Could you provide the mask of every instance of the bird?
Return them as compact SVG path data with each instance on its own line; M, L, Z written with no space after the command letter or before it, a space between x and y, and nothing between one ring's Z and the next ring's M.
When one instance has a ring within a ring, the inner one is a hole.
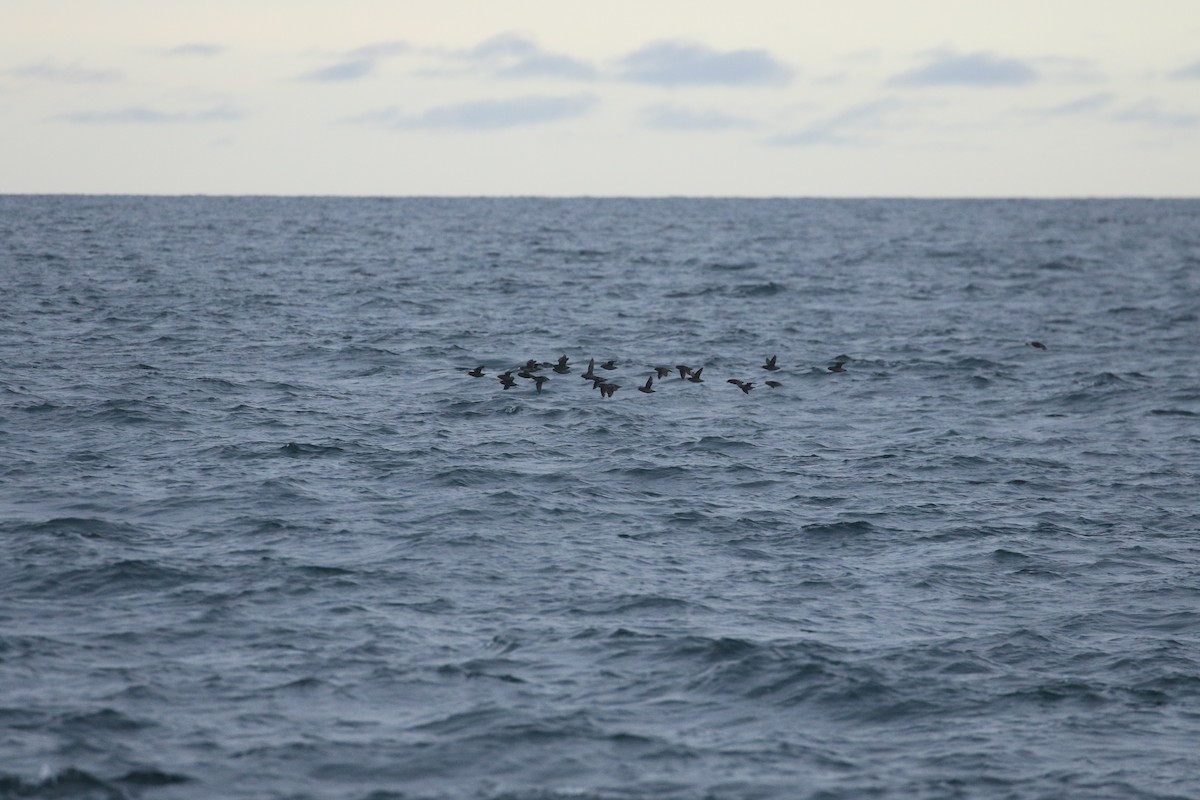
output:
M775 371L781 368L776 365L777 355L773 355L766 359L764 364L762 368L769 371Z
M605 384L604 378L596 376L592 376L593 385L592 389L598 389Z
M596 376L594 374L594 358L589 360L589 361L587 370L580 376L586 380L594 380Z
M1036 340L1028 342L1028 345L1037 349L1042 350L1046 350L1048 349L1046 345L1039 341Z
M649 376L644 386L637 387L639 391L645 393L652 393L655 391L652 387L653 381L653 376Z
M615 392L621 386L614 384L604 383L599 387L603 397L607 397L611 398Z
M682 364L678 364L674 367L679 371L681 379L685 379L689 377L692 373L692 368Z
M536 359L530 359L524 364L523 370L528 372L532 372L536 371L542 367Z
M546 376L539 375L532 377L536 385L536 390L539 395L542 392L543 384L550 379Z
M702 367L697 369L691 373L687 380L694 383L702 383L703 381L701 377L701 374L704 368Z
M498 375L497 378L505 390L509 389L515 386L516 384L515 380L513 379L511 371Z
M769 387L773 388L778 388L783 385L778 381L772 380L768 380L764 383Z
M827 370L832 373L839 373L846 372L842 362L839 361L827 367Z
M607 370L615 370L617 367L615 360L611 359L600 365L602 369Z
M531 372L527 369L523 368L520 372L517 373L518 377L529 379L534 379L536 376Z
M738 379L728 379L727 383L733 384L740 388L744 393L748 394L755 385L751 382L744 382Z
M660 380L668 376L672 372L670 367L655 366L654 369L657 375Z
M568 356L563 353L558 360L557 365L553 367L553 371L559 374L567 374L571 371L568 365Z
M484 376L483 367L478 365L475 369L466 372L473 377L480 377Z

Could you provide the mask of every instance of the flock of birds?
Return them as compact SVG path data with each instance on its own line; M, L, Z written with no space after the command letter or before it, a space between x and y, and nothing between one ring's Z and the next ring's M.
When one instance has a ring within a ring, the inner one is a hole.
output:
M550 380L549 376L539 374L542 370L549 369L560 376L572 373L568 355L564 354L555 362L541 362L531 358L522 366L499 373L496 377L505 391L518 386L518 378L532 382L539 395L545 383ZM659 366L652 367L654 373L648 376L645 383L636 387L639 392L647 394L654 393L655 377L660 381L677 371L681 380L699 384L705 382L702 376L705 367L693 368L684 364L677 364L673 367ZM593 357L588 363L587 369L579 375L582 379L592 381L592 388L599 391L602 398L611 398L621 386L595 373L597 366ZM830 361L826 368L829 373L846 373L845 364L851 360L849 356L839 355ZM726 382L735 386L748 395L755 387L755 382L730 377ZM760 367L772 375L780 370L776 355L770 355ZM614 358L599 365L602 371L614 371L618 367ZM478 366L465 372L469 375L477 378L486 376L483 366ZM766 379L762 383L773 390L783 385L778 380ZM1029 341L1027 345L1040 350L1048 350L1047 346L1039 341Z
M496 377L505 391L518 386L518 378L531 381L539 395L545 383L550 380L549 376L539 374L542 370L549 369L559 375L572 374L568 355L563 354L556 362L540 362L535 359L528 360L523 366L499 373ZM656 377L660 382L677 370L680 380L698 384L706 382L702 376L705 367L693 368L684 364L677 364L673 367L661 366L652 367L654 374L647 376L645 383L636 387L640 393L655 393L654 384ZM618 368L615 360L609 360L597 366L593 357L588 363L587 369L579 375L582 379L592 381L592 388L599 391L602 398L611 398L621 386L609 380L603 374L597 375L595 370L612 371ZM850 360L848 356L842 355L832 360L827 370L834 373L845 372L845 364ZM726 381L748 394L756 387L755 382L732 378ZM770 355L760 367L771 374L780 370L776 355ZM480 366L466 372L476 378L485 376L484 367ZM783 385L777 380L767 379L762 383L773 389Z

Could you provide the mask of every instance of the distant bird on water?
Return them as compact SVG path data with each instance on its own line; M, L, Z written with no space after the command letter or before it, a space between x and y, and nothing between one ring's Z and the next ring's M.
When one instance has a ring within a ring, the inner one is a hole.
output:
M766 359L764 364L762 368L769 371L775 371L781 368L776 365L777 355L773 355Z
M1043 351L1048 349L1046 345L1039 341L1035 340L1028 342L1028 345L1035 348Z
M764 382L768 387L773 388L779 388L783 384L778 381L772 380L768 380Z

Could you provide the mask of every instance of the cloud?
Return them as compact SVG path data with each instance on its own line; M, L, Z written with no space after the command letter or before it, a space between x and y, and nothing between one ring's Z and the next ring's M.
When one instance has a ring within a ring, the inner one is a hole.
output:
M77 84L100 83L111 83L121 80L120 73L109 70L95 70L82 67L77 64L62 65L49 62L41 62L11 69L6 74L16 78L57 83Z
M803 147L823 145L849 146L867 144L861 133L865 129L884 129L892 127L888 117L895 111L906 106L901 102L890 97L852 106L833 116L815 123L796 133L779 135L768 139L769 144L785 147Z
M632 82L669 87L693 85L726 86L782 85L788 83L793 75L792 70L763 50L751 50L717 51L698 43L659 40L621 58L618 63L620 78Z
M475 62L490 68L495 76L503 78L545 78L589 81L595 79L597 70L589 64L569 56L544 50L535 41L515 33L502 33L487 39L470 49L455 54L457 58Z
M328 83L338 83L358 80L375 72L379 62L387 58L408 54L415 49L405 41L392 40L365 45L343 53L340 62L300 75L297 80L309 82Z
M229 122L243 119L246 114L225 104L196 112L184 112L164 111L143 106L133 106L107 111L90 111L76 112L59 115L53 119L77 124L94 125L121 124L148 124L152 125L167 124Z
M498 34L487 39L470 49L460 54L463 57L476 60L484 60L535 55L541 51L537 44L531 40L518 34L509 32Z
M1200 79L1200 60L1196 62L1169 73L1170 78L1178 80L1193 80Z
M984 52L960 54L942 52L933 54L929 64L894 76L887 83L896 86L965 86L988 87L1024 85L1038 80L1038 73L1021 60L1000 57Z
M579 80L593 80L596 76L596 71L591 65L567 56L548 53L539 53L520 59L515 63L500 69L496 73L499 77L510 78L549 78Z
M342 82L356 80L370 74L375 68L375 60L367 58L345 61L301 75L298 79L303 81L316 82Z
M1040 110L1038 115L1047 116L1077 116L1093 114L1111 105L1115 98L1114 94L1107 92L1102 92L1085 96L1069 102Z
M1160 109L1155 101L1146 100L1140 103L1114 115L1113 119L1122 122L1133 123L1155 128L1178 129L1188 129L1200 127L1200 116L1189 114L1180 114L1167 112Z
M410 54L416 49L407 42L400 40L392 40L365 45L354 49L345 54L348 59L353 60L363 59L372 60Z
M640 114L643 125L649 129L672 131L713 131L753 127L756 123L748 118L733 116L714 111L696 110L670 105L657 105L643 109Z
M224 46L215 44L205 43L186 43L166 50L164 55L173 56L188 56L211 57L223 53L226 49Z
M552 123L584 115L597 103L592 95L576 95L564 97L544 96L528 96L514 99L476 101L435 107L417 115L406 115L393 107L358 116L347 121L394 129L433 129L467 131L491 131L510 128Z

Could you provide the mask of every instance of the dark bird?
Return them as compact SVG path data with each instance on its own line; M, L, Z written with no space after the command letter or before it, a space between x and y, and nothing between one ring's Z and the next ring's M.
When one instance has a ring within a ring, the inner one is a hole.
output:
M621 388L619 385L607 383L603 383L599 388L600 388L602 396L611 398L617 389Z
M772 355L771 357L767 358L762 368L769 371L775 371L781 368L776 365L777 355Z
M480 377L484 376L483 367L479 366L474 369L466 373L474 377Z
M733 384L740 388L744 393L748 394L755 385L751 382L744 382L738 379L728 379L727 383Z
M694 383L702 383L703 381L701 377L701 374L704 368L702 367L697 369L691 373L687 380Z
M827 370L832 373L841 373L846 371L843 365L843 362L838 361L827 367Z
M1043 343L1035 340L1028 342L1028 345L1037 349L1042 350L1048 350L1047 346Z
M653 376L649 376L644 386L637 387L639 391L645 393L652 393L655 391L652 387L653 381Z
M592 376L593 385L592 389L599 389L605 382L604 378L596 376Z
M678 364L674 367L679 371L681 380L689 377L692 373L692 368L682 364Z
M536 371L542 367L536 359L529 359L523 367L524 371L531 372Z
M668 376L672 372L670 367L660 367L654 367L657 376L660 380Z
M594 374L594 358L589 360L589 361L587 370L580 376L586 380L593 380L597 377Z
M529 379L534 379L536 376L531 372L527 369L523 369L517 373L518 377Z
M540 394L542 390L544 383L550 379L546 376L539 375L532 377L536 385L536 391Z
M764 383L769 387L773 388L778 388L783 385L778 381L772 380L768 380Z
M602 369L607 370L615 370L617 367L615 360L611 359L600 365Z
M571 371L568 365L568 356L563 353L558 360L557 365L553 367L553 371L559 374L567 374Z
M515 386L516 382L513 378L511 372L506 372L497 376L497 378L505 390L509 389Z

